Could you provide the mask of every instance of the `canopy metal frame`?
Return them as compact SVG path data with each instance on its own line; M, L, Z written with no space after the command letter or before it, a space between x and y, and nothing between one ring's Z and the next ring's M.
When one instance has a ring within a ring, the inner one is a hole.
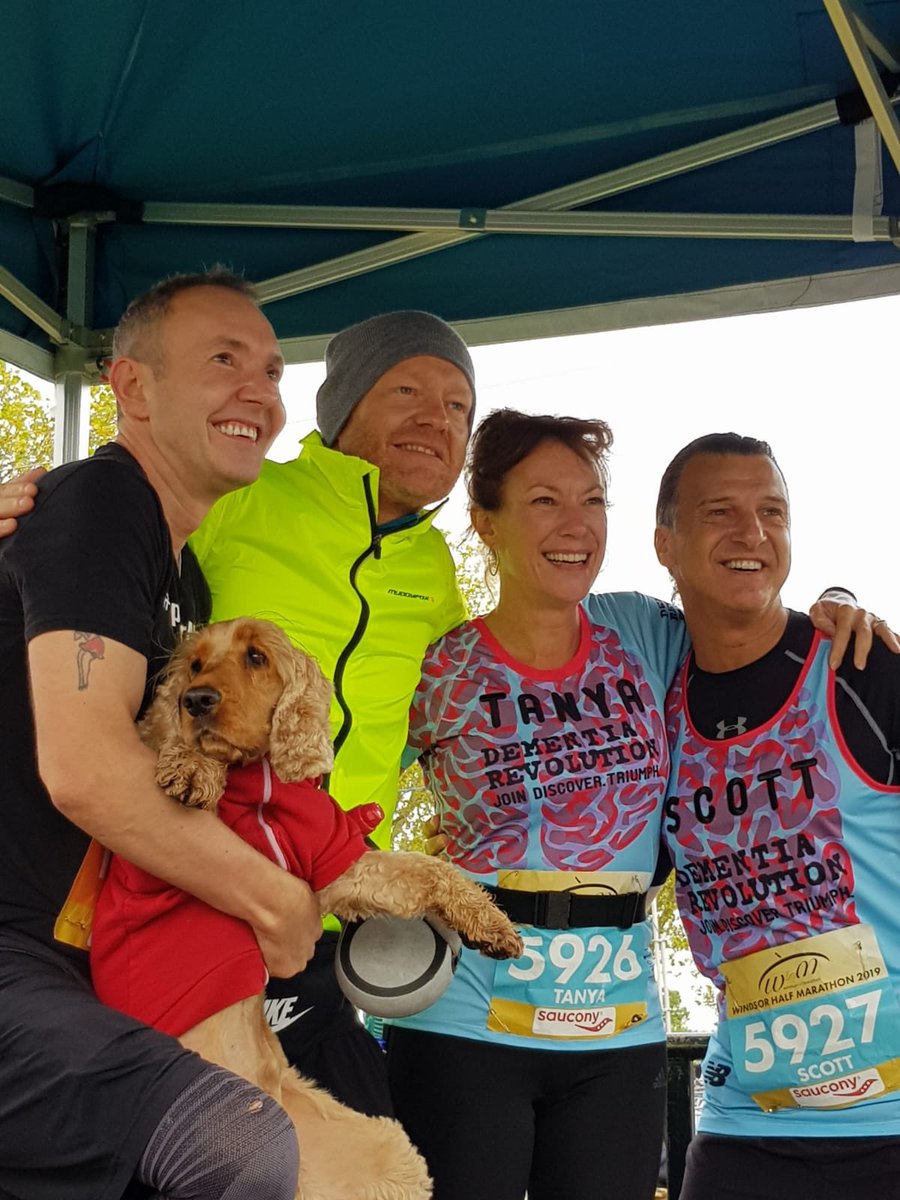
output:
M830 100L492 209L445 209L146 202L141 213L143 224L379 231L400 234L372 247L258 281L255 288L263 305L481 238L494 235L854 241L853 216L618 211L582 212L579 208L839 124L838 102ZM64 251L65 312L56 312L0 264L0 294L46 334L53 348L45 351L14 335L0 331L0 356L56 384L56 461L67 461L86 452L88 407L83 401L85 384L99 380L113 331L93 328L94 253L97 226L118 219L112 211L79 213L57 222L57 236ZM822 0L875 124L896 168L900 173L900 122L880 77L879 65L900 75L900 59L876 35L853 0ZM565 331L650 323L666 298L593 307L580 321L567 322ZM728 293L747 292L776 297L789 279L752 288L688 294L679 320L743 310L741 302ZM288 338L283 344L288 362L309 361L320 357L328 336ZM900 224L896 215L873 216L866 240L891 243L900 250ZM35 190L19 182L0 177L0 201L34 211ZM471 345L498 339L494 320L457 323ZM538 336L561 323L525 313L517 328L518 336ZM900 291L900 265L884 268L886 292ZM618 310L603 317L601 308Z

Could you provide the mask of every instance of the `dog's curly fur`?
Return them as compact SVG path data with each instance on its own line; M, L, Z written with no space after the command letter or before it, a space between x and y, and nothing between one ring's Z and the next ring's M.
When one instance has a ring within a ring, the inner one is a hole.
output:
M157 779L162 788L185 804L214 809L224 790L228 767L267 757L283 783L306 779L329 771L333 761L328 719L331 688L313 660L293 647L282 630L269 622L245 618L210 626L186 640L175 655L141 728L141 737L158 754ZM180 1038L187 1047L258 1084L281 1102L294 1122L301 1144L301 1170L298 1200L425 1200L432 1192L424 1163L396 1121L356 1114L292 1069L265 1019L262 996L246 999L208 1018ZM495 958L521 955L522 941L512 925L484 891L444 861L421 854L369 852L317 895L321 910L350 920L379 915L415 917L430 911L458 930L464 942Z
M280 628L270 622L246 619L214 624L186 639L172 658L151 707L140 726L141 738L158 753L157 778L164 790L187 805L213 809L224 790L227 766L252 762L267 753L275 774L285 783L324 775L334 765L328 718L332 689L313 659L295 648ZM182 701L188 689L213 687L222 697L205 718L192 718Z

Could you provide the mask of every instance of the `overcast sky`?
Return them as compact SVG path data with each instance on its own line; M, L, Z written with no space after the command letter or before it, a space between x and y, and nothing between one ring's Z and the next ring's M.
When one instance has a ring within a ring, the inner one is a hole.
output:
M849 585L866 605L900 629L897 552L900 404L894 392L894 356L900 322L900 296L811 309L578 336L474 349L479 416L504 405L528 411L603 417L614 431L609 545L597 590L639 590L669 598L669 578L655 560L652 542L656 493L661 473L678 448L700 434L731 430L769 440L788 481L792 505L794 565L783 595L789 605L804 609L829 584ZM279 460L293 457L298 439L314 425L314 394L325 372L321 363L288 368L284 390L289 422L270 454ZM439 523L456 537L467 524L462 488L458 486Z

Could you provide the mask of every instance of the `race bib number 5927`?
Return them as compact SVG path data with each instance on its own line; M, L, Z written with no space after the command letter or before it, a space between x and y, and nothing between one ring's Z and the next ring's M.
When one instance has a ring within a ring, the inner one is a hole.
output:
M873 930L868 925L855 925L765 950L720 965L725 978L728 1025L736 1075L744 1089L766 1110L784 1107L835 1108L851 1106L900 1088L900 1008Z

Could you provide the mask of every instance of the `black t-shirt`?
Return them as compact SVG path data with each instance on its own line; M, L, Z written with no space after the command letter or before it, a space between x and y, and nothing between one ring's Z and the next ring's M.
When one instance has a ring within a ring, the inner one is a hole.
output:
M763 725L777 713L790 695L811 647L815 629L806 615L791 611L781 640L766 655L740 669L722 673L706 673L691 660L688 670L687 700L692 721L700 733L710 739L731 738ZM858 670L852 666L853 641L836 673L836 710L839 724L850 751L856 761L874 781L890 785L900 784L900 656L894 655L876 637L866 669Z
M0 940L6 928L52 943L52 927L90 840L54 808L37 773L33 722L29 699L27 643L39 634L70 629L83 636L88 658L96 645L85 641L90 635L116 640L148 659L145 707L152 693L153 681L184 630L209 620L210 596L195 558L186 546L177 565L159 501L137 461L120 446L109 445L87 460L61 467L41 479L36 509L22 520L16 534L0 543L0 725L3 731L3 768L0 780ZM84 745L84 755L95 753L91 745Z

